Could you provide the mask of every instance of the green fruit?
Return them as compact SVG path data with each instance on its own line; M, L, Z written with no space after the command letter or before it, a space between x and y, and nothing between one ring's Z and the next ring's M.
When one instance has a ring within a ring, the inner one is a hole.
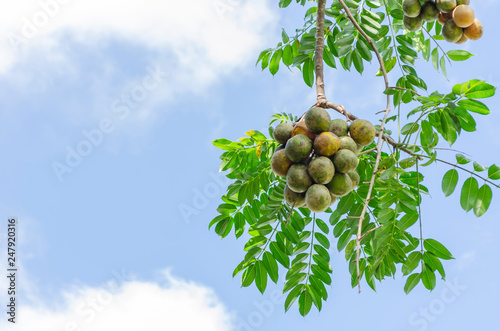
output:
M360 179L360 177L358 173L354 170L347 173L351 179L352 183L352 189L356 188L359 183Z
M436 6L439 11L446 13L451 12L457 5L457 1L455 0L436 0Z
M301 193L306 192L309 187L313 184L312 178L308 174L307 166L303 164L294 164L289 169L286 177L287 179L287 184L289 188L293 191L297 193Z
M330 182L334 176L335 170L333 162L329 158L321 156L311 161L308 167L308 173L316 183L321 184L326 184Z
M330 127L330 116L326 110L322 108L318 107L313 107L306 112L304 120L307 127L310 132L315 133L319 133L328 131Z
M291 124L287 123L279 123L274 130L273 135L274 139L279 143L282 144L286 144L286 142L291 138L292 130L293 132L293 127Z
M352 181L348 174L338 173L336 173L333 178L331 182L326 185L331 193L338 197L344 196L352 190Z
M431 2L427 2L422 5L421 13L420 15L423 20L429 22L435 21L438 17L439 15L439 11L433 1L429 1Z
M324 156L330 156L339 150L340 146L340 139L336 135L331 132L323 132L318 135L315 139L313 144L316 154Z
M405 15L405 16L413 18L419 16L421 9L421 5L419 1L420 0L404 0L402 4L402 9Z
M291 190L288 186L289 185L285 185L284 194L285 201L291 206L295 208L302 207L305 205L305 194L303 193L297 193Z
M469 5L470 1L471 0L457 0L457 6L460 5Z
M460 40L463 34L463 29L457 26L453 20L448 20L444 25L442 31L442 35L445 40L449 42L454 43Z
M373 140L375 136L375 128L368 120L358 119L351 123L349 131L351 138L357 143L365 146L370 144Z
M339 137L340 141L340 149L347 149L352 151L355 152L357 151L357 145L355 141L350 137L349 136Z
M304 135L300 134L293 137L288 140L285 146L285 152L287 157L292 161L296 163L304 160L311 154L312 148L312 143L310 139Z
M418 16L414 18L411 18L407 16L404 16L403 21L405 28L409 31L416 31L420 29L422 25L423 19L422 21L422 17Z
M280 146L276 147L275 152L273 153L275 153L280 150L283 150L285 147L285 145L278 145Z
M305 197L306 205L311 211L316 212L322 212L326 210L330 206L331 202L330 193L327 187L323 185L319 184L313 184L307 191Z
M271 161L271 168L272 170L277 176L286 177L288 171L291 166L292 166L293 162L286 156L285 151L286 150L280 149L282 150L277 150L273 155Z
M341 119L335 119L330 122L330 127L329 131L333 133L338 137L345 136L347 135L349 126L348 125L346 121Z
M350 150L342 149L337 152L333 157L333 162L336 172L347 173L356 169L358 165L359 161L355 153Z

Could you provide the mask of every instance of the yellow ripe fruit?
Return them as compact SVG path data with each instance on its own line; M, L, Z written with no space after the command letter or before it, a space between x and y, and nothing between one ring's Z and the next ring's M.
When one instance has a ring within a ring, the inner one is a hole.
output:
M475 17L474 23L464 30L464 33L468 39L473 40L477 40L481 38L483 34L483 26L481 22L476 18Z
M453 19L456 25L462 28L466 28L473 24L475 19L475 16L474 11L470 6L466 5L458 5L454 10L452 14L453 15Z

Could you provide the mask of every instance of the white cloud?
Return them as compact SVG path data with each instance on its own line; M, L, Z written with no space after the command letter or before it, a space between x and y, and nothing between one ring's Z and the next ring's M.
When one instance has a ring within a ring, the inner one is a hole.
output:
M276 19L267 1L261 0L252 1L244 0L195 0L188 2L169 0L135 0L131 1L109 0L104 1L96 0L81 1L65 0L11 1L0 14L1 25L0 33L3 37L0 42L0 71L5 71L34 51L40 52L54 61L61 61L65 55L68 35L77 42L91 46L101 45L110 40L122 41L143 47L152 52L173 54L172 66L183 68L185 83L189 82L194 85L215 79L218 74L227 73L256 57L255 51L261 46L267 30ZM12 40L22 41L19 52L12 45Z
M58 306L53 303L33 306L22 304L18 312L18 319L15 325L6 322L4 317L0 321L0 329L7 331L11 330L22 331L99 331L118 330L122 331L151 330L164 330L189 331L193 330L216 331L234 330L233 317L219 300L211 289L201 285L174 277L167 270L162 275L162 279L158 282L151 282L128 280L122 283L113 280L100 287L78 286L64 293L64 304Z

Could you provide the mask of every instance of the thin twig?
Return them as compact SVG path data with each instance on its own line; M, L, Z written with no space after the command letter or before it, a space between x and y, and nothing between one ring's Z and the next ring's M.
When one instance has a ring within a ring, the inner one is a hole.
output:
M359 219L357 235L356 260L358 291L361 292L360 277L361 279L359 259L361 248L360 243L362 235L362 223L368 207L368 200L371 196L375 182L378 167L380 162L382 145L384 138L383 130L390 111L390 95L387 95L387 104L384 117L383 117L378 134L377 151L377 156L375 161L374 170L371 178L367 196L364 206ZM383 75L386 90L389 86L389 83L384 62L373 41L364 31L356 21L343 0L338 0L344 9L345 13L354 26L371 46L375 53L380 65L380 69Z
M360 241L370 233L384 226L382 225L380 225L376 227L366 232L366 233L361 236Z
M399 87L389 87L389 89L403 90L412 92L414 94L420 97L421 97L421 95L415 91L411 89Z
M376 148L372 148L372 149L367 150L363 152L357 154L358 156L366 154L376 150Z

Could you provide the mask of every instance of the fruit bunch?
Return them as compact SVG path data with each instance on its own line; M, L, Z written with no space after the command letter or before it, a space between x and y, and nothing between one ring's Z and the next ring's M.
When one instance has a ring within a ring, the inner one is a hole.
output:
M483 25L475 16L474 10L469 6L470 0L443 0L429 1L409 0L404 0L402 6L404 17L403 22L406 29L410 31L416 31L421 28L423 21L432 22L436 20L443 26L442 35L445 40L452 43L460 44L465 42L469 39L474 40L480 39L483 34Z
M324 108L314 107L307 111L303 119L293 125L289 123L282 123L276 126L273 133L274 139L281 144L275 151L271 160L271 169L277 176L286 177L286 183L284 197L287 203L293 207L306 207L315 212L323 212L336 201L337 197L344 196L358 185L360 178L356 170L359 160L356 154L365 146L371 143L375 136L375 127L368 121L360 119L355 120L349 125L345 120L339 119L331 120L330 116Z

